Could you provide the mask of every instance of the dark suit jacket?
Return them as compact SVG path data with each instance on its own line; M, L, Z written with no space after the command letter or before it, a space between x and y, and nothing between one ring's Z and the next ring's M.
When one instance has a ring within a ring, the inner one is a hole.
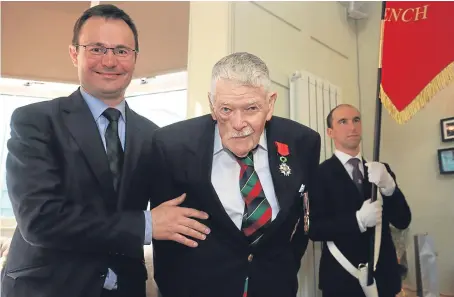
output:
M298 191L302 183L310 188L314 171L319 163L320 145L320 137L316 132L295 122L274 116L266 126L270 170L276 194L280 207L280 212L256 247L250 248L246 238L226 213L211 183L215 123L208 115L164 127L156 132L152 144L152 169L157 179L151 200L154 206L187 192L183 206L197 209L207 212L210 218L203 222L212 230L205 241L200 241L198 247L190 248L171 241L154 241L155 263L155 279L163 297L242 297L245 279L249 277L249 297L295 297L297 292L297 272L308 241L302 227L302 200ZM292 172L290 176L285 176L278 170L280 162L274 141L287 144L290 152L287 163L291 168ZM292 240L291 235L300 217L301 221Z
M33 296L100 297L108 266L118 274L119 287L127 279L143 285L147 277L143 262L143 252L145 221L143 211L147 206L149 195L149 150L151 146L151 134L158 127L126 106L126 129L125 158L119 196L115 194L106 154L94 118L78 90L70 96L30 105L16 109L11 119L11 138L8 143L9 154L7 158L7 186L18 226L13 236L2 282L2 296L15 297Z
M370 237L374 236L371 229L361 234L356 217L356 211L360 209L364 201L371 197L371 184L368 180L368 169L364 165L365 175L363 185L364 198L360 194L345 168L338 158L334 155L319 166L314 192L310 196L310 216L311 220L309 235L312 241L333 241L346 258L356 267L361 263L367 263L369 256ZM401 288L401 278L398 272L397 256L390 232L389 223L400 229L404 229L409 226L411 219L411 212L403 194L397 185L394 193L389 197L383 196L382 239L377 269L374 275L380 296L391 296L399 292ZM357 279L350 275L337 261L331 254L324 243L320 262L319 281L319 288L324 291L334 293L338 296L364 296ZM388 171L395 180L395 177L389 166L385 164Z

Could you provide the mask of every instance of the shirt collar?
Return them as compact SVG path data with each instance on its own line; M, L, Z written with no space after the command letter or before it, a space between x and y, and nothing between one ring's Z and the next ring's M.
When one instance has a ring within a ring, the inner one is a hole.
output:
M109 106L103 102L104 101L98 99L85 91L82 87L80 87L80 91L82 96L84 100L87 104L95 120L99 120L98 119L102 114ZM121 112L121 117L125 122L125 108L126 104L125 100L122 100L118 105L113 108L115 108Z
M221 139L219 132L218 124L215 124L214 146L213 155L215 155L224 150L228 150L227 149L223 147ZM267 151L267 146L266 131L264 130L261 135L259 140L258 147L260 147L264 150Z
M341 151L336 149L334 153L339 160L340 160L343 165L345 165L350 159L355 158L359 159L361 162L362 160L361 152L360 152L354 157L350 156L350 155L345 153Z

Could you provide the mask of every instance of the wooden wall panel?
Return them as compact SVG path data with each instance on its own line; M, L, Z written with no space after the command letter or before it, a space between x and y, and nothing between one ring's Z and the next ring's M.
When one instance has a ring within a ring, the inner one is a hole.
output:
M71 42L73 25L77 19L90 5L90 1L68 2L59 1L51 2L33 2L2 2L1 17L1 76L34 80L78 83L77 72L71 62L68 52L68 46ZM133 19L138 27L141 52L136 70L135 77L148 77L160 74L186 69L187 59L189 16L189 2L124 2L112 2L127 12ZM103 1L99 3L109 3Z

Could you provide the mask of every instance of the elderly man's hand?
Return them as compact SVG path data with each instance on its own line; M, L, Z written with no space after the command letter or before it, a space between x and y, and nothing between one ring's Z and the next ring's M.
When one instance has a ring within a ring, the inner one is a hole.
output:
M204 212L189 208L184 208L179 206L184 200L187 194L184 194L174 199L163 203L151 210L152 224L152 238L159 240L170 240L175 241L190 247L196 247L198 246L197 242L188 238L189 237L195 238L201 240L205 240L206 234L210 234L210 229L192 218L207 219L209 215Z

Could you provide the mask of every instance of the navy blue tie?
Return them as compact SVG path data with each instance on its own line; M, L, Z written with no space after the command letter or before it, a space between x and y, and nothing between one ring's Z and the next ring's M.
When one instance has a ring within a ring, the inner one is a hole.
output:
M103 116L109 120L109 124L107 128L105 133L106 147L106 152L111 173L112 173L114 190L118 193L121 177L124 155L118 131L118 123L121 113L119 110L112 108L108 108L103 112Z
M361 194L363 194L363 184L362 186L363 180L363 175L359 167L360 160L357 158L352 158L347 162L353 166L352 177L353 181Z

